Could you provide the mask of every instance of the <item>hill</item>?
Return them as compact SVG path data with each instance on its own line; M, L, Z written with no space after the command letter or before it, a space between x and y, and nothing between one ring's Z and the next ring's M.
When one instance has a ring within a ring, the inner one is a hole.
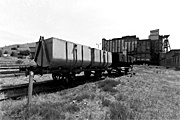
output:
M19 53L19 51L30 50L30 47L35 47L36 43L37 42L33 42L31 43L21 44L7 45L9 46L0 47L0 50L2 50L3 54L6 50L8 54L11 54L12 52Z

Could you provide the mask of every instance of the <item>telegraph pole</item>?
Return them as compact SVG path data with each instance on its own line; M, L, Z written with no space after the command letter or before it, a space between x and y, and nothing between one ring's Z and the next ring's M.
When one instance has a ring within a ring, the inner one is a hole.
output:
M97 47L98 45L98 50L99 48L101 44L102 43L96 43Z

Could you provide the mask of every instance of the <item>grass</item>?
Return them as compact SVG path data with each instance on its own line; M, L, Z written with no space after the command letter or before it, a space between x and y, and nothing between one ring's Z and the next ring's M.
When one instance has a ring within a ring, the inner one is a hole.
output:
M17 66L21 64L26 65L35 65L37 64L33 61L35 60L27 59L19 59L16 57L0 57L0 66L3 67L8 67L9 66L10 67L16 65Z
M105 80L94 83L90 83L83 85L70 89L55 93L47 94L43 94L38 96L34 96L33 99L32 105L29 112L29 117L28 114L26 104L27 100L25 97L24 99L15 101L11 100L0 102L1 106L0 111L2 119L7 120L22 120L26 119L31 120L60 120L58 119L67 120L82 120L86 119L91 120L141 120L178 120L180 117L180 78L179 71L156 68L151 69L147 68L140 68L136 67L135 70L141 71L132 77L127 77L125 76L114 79L109 78ZM157 73L152 71L163 71Z
M110 107L110 113L111 111L110 118L113 120L123 120L132 119L130 120L134 119L134 116L129 112L127 107L121 103L119 102L115 103L113 103Z
M25 103L23 106L15 107L14 107L10 113L7 113L5 114L9 116L9 118L14 119L14 118L21 119L30 119L28 120L38 119L53 120L60 119L64 116L62 114L61 116L61 111L56 109L63 106L60 104L53 104L51 103L47 104L43 103L39 105L32 105L28 112ZM68 108L67 106L67 110L72 111L74 110L69 106ZM7 119L5 118L7 117L3 118L3 119Z
M120 82L119 81L109 80L105 80L98 83L98 88L100 88L105 92L109 92L113 94L116 94L114 93L119 92L115 89L113 88L116 87Z
M103 96L102 99L102 106L105 107L109 107L111 105L111 101L107 99L106 100Z
M119 93L116 97L116 100L119 101L123 101L127 100L128 96L122 95L124 94Z
M79 95L74 98L75 101L80 102L84 100L85 99L92 99L90 100L94 99L95 95L93 94L91 94L91 95L87 93L82 93L84 94Z

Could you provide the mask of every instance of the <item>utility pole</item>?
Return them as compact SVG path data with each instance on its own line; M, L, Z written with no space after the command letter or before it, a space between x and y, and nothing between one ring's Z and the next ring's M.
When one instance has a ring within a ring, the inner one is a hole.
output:
M101 44L101 43L98 44L97 42L96 45L98 46L98 50L99 48Z

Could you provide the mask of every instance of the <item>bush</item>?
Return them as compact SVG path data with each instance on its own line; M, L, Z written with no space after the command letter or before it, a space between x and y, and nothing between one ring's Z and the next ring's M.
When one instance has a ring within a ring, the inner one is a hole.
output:
M11 56L16 57L17 57L17 53L13 51L11 54Z
M23 50L25 51L20 51L19 54L20 55L26 56L30 55L30 51L28 50Z
M6 51L5 50L4 54L8 54L10 52Z
M11 48L11 50L18 50L16 49L18 48L15 47Z
M110 80L106 80L98 83L98 88L102 88L106 86L115 87L120 83L118 81Z
M115 89L111 86L105 85L107 86L105 86L101 89L106 92L109 92L114 94L119 91Z
M18 60L14 63L18 64L22 64L24 62L22 60Z

